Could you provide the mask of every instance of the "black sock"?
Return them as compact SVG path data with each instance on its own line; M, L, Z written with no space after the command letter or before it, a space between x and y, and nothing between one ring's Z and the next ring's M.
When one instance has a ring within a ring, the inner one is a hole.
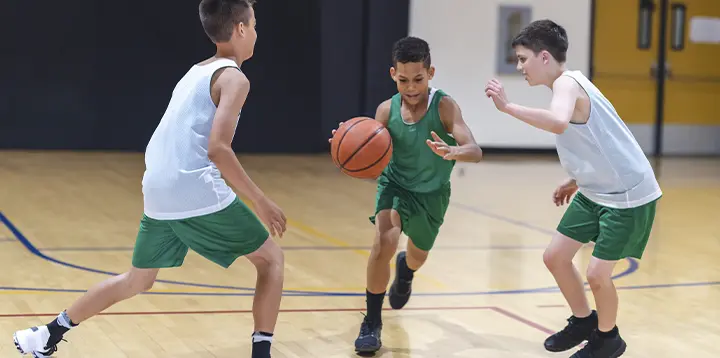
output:
M619 333L618 327L616 325L613 329L607 332L604 332L598 329L597 332L599 337L604 338L612 338L616 337Z
M581 322L586 322L592 320L596 320L597 316L597 314L595 311L591 311L590 315L589 315L586 317L580 317L574 316Z
M62 336L73 327L78 326L70 320L65 311L63 311L51 322L46 325L51 336L52 337L60 337Z
M253 343L252 354L252 358L270 358L271 345L273 338L273 334L261 331L253 333L252 338Z
M367 315L372 321L376 323L380 323L382 319L381 314L383 304L385 296L385 292L378 294L373 294L366 290Z
M399 274L400 278L406 281L409 281L413 279L415 270L410 269L407 264L407 260L405 256L398 262Z

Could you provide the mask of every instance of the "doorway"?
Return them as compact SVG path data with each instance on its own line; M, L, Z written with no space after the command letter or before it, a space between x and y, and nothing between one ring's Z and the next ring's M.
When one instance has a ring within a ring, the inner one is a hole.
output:
M720 68L715 62L720 56L720 0L592 0L592 35L590 75L596 85L613 104L646 153L654 156L669 155L720 155Z

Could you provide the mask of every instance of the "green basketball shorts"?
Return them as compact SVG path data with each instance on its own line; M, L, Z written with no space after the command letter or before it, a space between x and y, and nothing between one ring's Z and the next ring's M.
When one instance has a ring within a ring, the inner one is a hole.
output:
M374 224L377 213L383 210L392 209L398 212L401 219L402 230L417 248L426 251L430 251L434 244L445 216L449 203L451 191L449 185L431 193L420 193L409 191L381 176L378 180L375 215L370 217L370 221Z
M236 198L230 205L221 211L201 216L178 220L156 220L143 215L135 244L132 262L133 266L139 268L166 268L182 266L189 248L222 267L227 268L239 257L249 254L260 248L269 237L269 233L251 210L242 202Z
M615 261L628 257L641 259L650 235L654 220L657 200L635 208L619 209L606 207L595 203L579 192L575 196L556 229L562 234L582 243L595 242L593 256L603 260Z

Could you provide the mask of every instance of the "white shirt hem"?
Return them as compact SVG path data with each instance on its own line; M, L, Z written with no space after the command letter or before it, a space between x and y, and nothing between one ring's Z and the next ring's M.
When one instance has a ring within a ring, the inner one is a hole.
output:
M230 195L222 201L215 205L193 210L181 212L156 212L146 209L144 211L145 215L153 219L160 220L178 220L201 216L211 214L222 210L228 207L237 197L237 196L232 190Z
M603 200L598 198L596 194L584 192L582 190L578 190L589 199L597 204L608 207L618 209L626 209L638 207L649 203L661 197L663 192L659 189L652 194L640 199L632 201L623 201L623 202Z

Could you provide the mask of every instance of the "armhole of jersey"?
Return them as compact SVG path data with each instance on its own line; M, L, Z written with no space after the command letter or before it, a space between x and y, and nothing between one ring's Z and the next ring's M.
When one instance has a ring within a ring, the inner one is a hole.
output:
M431 104L435 104L434 110L436 111L438 124L445 134L454 139L452 136L451 132L448 132L447 128L446 128L442 118L442 115L440 111L440 104L443 98L448 96L446 93L442 92L437 89L433 89L435 90L430 94L433 96L430 102Z
M401 96L400 94L396 94L391 98L390 109L389 109L387 125L389 127L393 119L393 117L396 111L400 112L402 110L397 106L401 106Z
M216 109L218 105L214 103L212 96L212 89L213 79L216 74L221 70L228 68L236 68L240 72L240 68L235 65L231 65L229 64L227 65L223 65L216 68L212 70L212 71L208 77L208 93L210 101Z
M592 101L591 95L590 94L586 88L581 82L580 80L573 75L569 73L563 73L562 76L566 76L572 79L580 88L586 95L588 98L590 108L589 109L588 113L588 117L585 123L576 123L571 121L568 123L574 125L578 126L587 125L592 117L592 113L594 108Z

